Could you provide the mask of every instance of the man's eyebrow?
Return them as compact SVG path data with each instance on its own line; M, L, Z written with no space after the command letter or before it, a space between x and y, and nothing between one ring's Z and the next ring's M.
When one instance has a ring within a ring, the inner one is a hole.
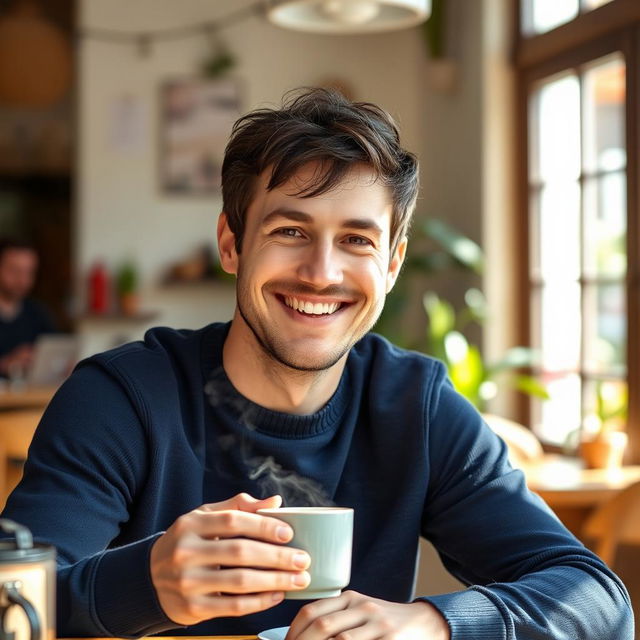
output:
M379 236L383 235L383 230L377 223L372 220L368 218L354 218L343 221L342 228L357 229L365 231L370 231L374 233Z
M283 219L298 222L309 223L313 222L313 216L305 212L294 209L282 208L277 208L266 215L262 221L262 225L268 225L278 219ZM383 234L383 230L376 222L369 218L351 218L344 221L341 225L342 228L351 229L356 229L366 231L370 231L380 236Z
M280 218L293 221L309 223L313 221L313 217L309 214L298 210L285 208L277 208L266 215L262 220L262 225L267 225Z

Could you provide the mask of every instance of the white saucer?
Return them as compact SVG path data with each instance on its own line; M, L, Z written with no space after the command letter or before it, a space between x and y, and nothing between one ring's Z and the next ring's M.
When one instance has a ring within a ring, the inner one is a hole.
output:
M289 629L289 625L285 627L275 628L263 631L258 634L258 640L284 640L285 637Z

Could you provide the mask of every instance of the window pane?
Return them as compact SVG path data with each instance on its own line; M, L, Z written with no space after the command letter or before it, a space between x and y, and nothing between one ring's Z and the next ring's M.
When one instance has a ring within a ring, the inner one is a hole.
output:
M527 35L534 35L546 32L554 28L572 20L577 17L579 12L589 11L608 3L613 0L523 0L522 4L521 27L522 32Z
M627 271L626 132L626 71L624 57L618 53L590 62L578 69L548 77L533 88L529 104L529 211L531 319L532 346L540 351L540 377L546 383L551 400L531 402L533 425L541 439L562 445L569 434L577 435L586 414L588 424L595 422L594 411L604 412L600 390L610 387L593 381L607 382L621 380L626 376L627 322L626 275ZM596 8L583 2L582 9Z
M544 441L559 445L563 445L569 436L581 427L581 379L576 373L565 376L542 375L541 378L551 398L543 402L537 401L533 404L533 417L534 431Z
M582 0L582 6L583 10L591 10L601 6L608 3L613 0Z
M539 275L545 281L559 281L578 280L580 275L580 188L577 182L560 182L543 187L540 195L539 226L537 234L540 242L539 253Z
M568 283L564 284L553 283L538 290L532 301L534 317L532 331L532 345L540 351L540 360L541 366L545 371L562 372L569 372L578 371L580 362L581 323L580 287L578 283Z
M585 238L584 259L584 273L589 277L608 277L623 278L626 272L626 176L623 171L585 180L584 193L584 234Z
M525 0L522 4L523 9L522 18L522 31L526 34L532 35L546 32L556 27L573 19L578 15L579 7L579 0Z
M584 171L590 173L624 169L626 165L625 138L625 95L626 91L625 64L621 55L616 54L591 67L585 72L583 85L584 137Z
M572 74L557 78L543 85L532 97L531 122L532 155L530 164L532 168L532 180L540 182L574 181L579 177L581 171L580 110L580 88L577 76Z
M591 373L624 375L625 371L626 329L626 309L625 288L623 284L615 285L588 286L584 287L584 316L583 329L585 336L585 369Z

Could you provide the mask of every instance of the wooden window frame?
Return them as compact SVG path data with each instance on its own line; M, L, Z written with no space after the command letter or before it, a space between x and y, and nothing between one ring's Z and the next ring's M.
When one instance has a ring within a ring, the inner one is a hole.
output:
M514 0L514 63L517 79L516 117L517 199L518 221L516 243L521 259L518 264L518 336L522 344L530 344L531 338L530 332L529 241L529 197L528 102L532 86L540 80L561 71L574 69L588 62L617 51L622 53L626 62L626 122L627 172L627 264L626 287L627 317L627 381L629 398L627 429L629 437L628 461L640 465L640 165L640 0L616 0L580 15L571 21L543 34L528 36L522 35L520 21L523 0ZM530 401L523 397L518 407L521 421L529 422Z

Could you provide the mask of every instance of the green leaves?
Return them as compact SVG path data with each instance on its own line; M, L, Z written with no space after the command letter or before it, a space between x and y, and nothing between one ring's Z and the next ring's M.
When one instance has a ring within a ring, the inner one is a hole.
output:
M465 309L457 315L452 305L433 292L426 293L423 298L423 304L428 318L427 333L427 353L443 361L447 367L449 376L455 388L480 410L484 410L486 402L496 394L497 390L496 378L500 377L500 382L527 394L546 399L549 395L541 382L532 376L521 373L506 377L501 374L530 366L536 361L536 351L523 347L514 347L508 350L500 360L491 364L485 363L478 347L469 343L465 336L460 332L461 324L466 324L470 318L484 319L486 307L482 293L477 290L472 296L466 295L465 300L475 300L475 307Z
M539 380L532 376L520 374L520 375L515 376L515 387L520 391L529 395L537 397L537 398L546 400L550 397L545 387Z
M525 372L536 363L537 352L529 348L517 346L510 349L496 362L486 363L478 346L469 343L463 333L470 324L482 325L489 317L487 301L482 291L475 287L468 289L464 297L464 306L457 311L450 302L430 291L424 294L422 300L427 319L425 330L419 337L407 335L407 325L402 322L404 313L411 310L409 305L416 284L427 277L456 267L481 276L484 266L484 255L480 246L443 221L431 218L416 227L417 237L412 251L406 259L401 277L387 300L384 310L376 329L398 345L423 351L444 362L454 387L479 409L484 410L487 401L496 395L499 385L512 388L539 398L548 398L547 391L539 380Z
M432 292L427 292L423 298L423 303L429 319L428 331L430 340L443 340L448 332L452 331L455 325L455 312L451 304L440 299L438 295Z
M461 265L471 270L477 274L481 274L484 266L484 259L482 250L479 245L450 226L443 222L437 219L429 219L422 224L422 229L426 236L430 238L443 247L450 256Z

